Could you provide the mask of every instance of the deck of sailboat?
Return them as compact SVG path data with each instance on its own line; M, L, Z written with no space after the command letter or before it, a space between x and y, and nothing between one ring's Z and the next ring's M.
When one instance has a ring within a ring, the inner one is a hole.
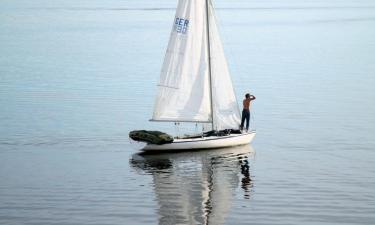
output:
M142 149L145 151L174 151L178 150L207 149L219 148L235 146L249 144L255 136L255 131L249 131L249 132L238 134L232 134L224 136L214 136L194 138L175 139L172 143L163 144L161 145L152 144L148 144Z

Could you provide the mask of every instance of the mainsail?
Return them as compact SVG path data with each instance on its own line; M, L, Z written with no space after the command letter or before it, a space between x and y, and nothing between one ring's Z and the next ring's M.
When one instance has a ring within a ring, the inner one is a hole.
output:
M213 12L212 4L207 4L205 0L179 0L179 1L169 42L160 77L152 121L161 121L192 122L208 122L214 125L213 129L217 129L238 128L240 117L239 111L222 45ZM209 20L208 26L206 21Z

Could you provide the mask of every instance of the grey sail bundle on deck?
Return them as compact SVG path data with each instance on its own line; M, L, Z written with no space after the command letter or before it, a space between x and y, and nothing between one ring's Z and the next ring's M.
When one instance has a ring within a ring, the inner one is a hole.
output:
M129 136L132 140L144 142L151 144L164 144L173 142L173 138L172 136L162 132L158 131L137 130L136 130L129 132Z

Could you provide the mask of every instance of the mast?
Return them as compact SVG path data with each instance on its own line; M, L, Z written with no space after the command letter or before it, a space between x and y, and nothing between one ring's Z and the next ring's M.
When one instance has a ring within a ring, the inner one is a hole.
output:
M213 114L214 114L213 107L213 95L212 84L212 80L211 61L211 51L210 40L209 21L209 0L206 0L206 23L207 39L207 43L208 61L208 65L209 81L210 99L211 117L211 121L213 131L215 129L214 125L214 121Z

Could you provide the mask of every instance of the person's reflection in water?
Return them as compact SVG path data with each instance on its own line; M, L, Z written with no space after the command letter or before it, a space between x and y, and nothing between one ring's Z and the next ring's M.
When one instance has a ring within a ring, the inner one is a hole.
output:
M252 181L250 177L250 168L249 163L247 157L243 157L245 158L239 160L241 167L241 173L243 176L242 180L241 178L241 183L242 183L241 187L244 191L244 198L246 199L250 199L250 190L253 186L251 182Z

